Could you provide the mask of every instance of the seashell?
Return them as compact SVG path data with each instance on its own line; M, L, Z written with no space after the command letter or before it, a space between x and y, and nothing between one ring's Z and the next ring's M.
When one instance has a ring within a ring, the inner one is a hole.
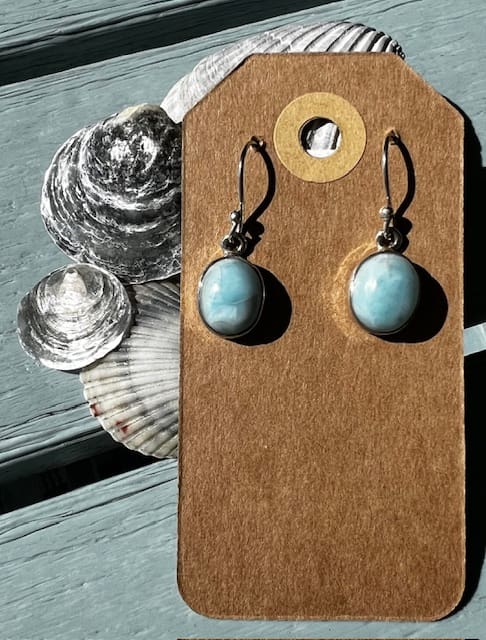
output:
M137 283L170 276L180 271L181 126L173 123L162 109L154 104L132 107L77 132L60 147L45 175L41 201L41 211L47 231L61 250L74 260L95 264L115 274L125 283Z
M396 40L382 32L361 24L354 24L350 22L329 22L310 25L294 24L285 25L237 42L201 60L192 71L179 80L171 89L160 105L174 122L181 122L185 114L249 56L258 53L344 52L392 52L404 58L402 49Z
M104 429L115 439L131 449L159 458L177 454L178 436L179 358L179 285L169 282L153 282L129 287L135 312L134 322L129 335L123 341L118 349L82 371L80 377L84 387L84 395L89 404L92 415L96 416Z
M77 370L94 362L118 346L131 323L132 313L130 301L126 290L115 276L93 265L75 264L57 269L44 278L25 295L19 304L17 315L18 335L22 348L37 362L51 368L65 370Z

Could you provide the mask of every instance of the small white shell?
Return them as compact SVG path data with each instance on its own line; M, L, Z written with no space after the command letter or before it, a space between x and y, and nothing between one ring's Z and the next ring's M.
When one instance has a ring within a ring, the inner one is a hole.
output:
M157 105L140 105L125 110L77 132L60 147L45 175L41 201L41 211L46 228L57 246L72 259L97 265L110 271L126 283L135 283L172 276L180 271L180 209L181 127L171 121L165 112Z
M19 304L17 315L18 335L22 347L33 359L47 367L64 370L77 370L94 362L118 346L131 323L132 313L128 295L122 284L111 274L93 265L74 264L56 270L44 278L25 295Z
M384 33L363 25L346 22L330 22L310 25L294 24L285 25L237 42L201 60L192 71L179 80L171 89L160 105L174 122L181 122L185 114L249 56L258 53L346 52L391 52L403 57L403 52L398 42Z
M119 348L98 362L82 371L80 377L84 387L84 395L89 404L91 413L96 416L104 429L115 439L131 449L159 458L176 455L178 438L179 358L179 288L177 284L166 282L152 282L128 288L135 311L134 323L129 335L123 341Z

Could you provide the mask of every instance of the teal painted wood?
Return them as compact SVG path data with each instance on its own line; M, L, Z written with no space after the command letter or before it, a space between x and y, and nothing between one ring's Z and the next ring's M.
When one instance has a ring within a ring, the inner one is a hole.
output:
M486 323L482 323L466 328L464 332L464 350L465 356L481 352L486 350Z
M5 56L14 49L22 47L39 48L72 36L102 29L115 31L128 23L141 22L145 20L166 19L175 14L179 14L181 26L185 22L185 35L193 28L194 16L207 14L207 21L213 16L212 9L216 9L220 14L229 9L228 14L225 19L229 21L244 16L246 23L254 21L263 13L283 14L287 10L295 11L296 3L277 0L271 3L261 3L259 7L248 1L239 3L223 0L121 0L112 3L102 2L98 0L84 0L82 4L75 0L65 0L42 4L35 0L22 0L12 3L3 1L0 7L0 55ZM311 2L302 2L299 6L323 4L318 0ZM216 31L214 24L212 30ZM202 13L196 14L196 10Z
M2 416L0 420L0 460L13 473L41 458L46 465L53 454L62 456L63 447L70 442L71 455L89 455L82 439L101 432L95 420L89 417L76 376L38 369L19 351L15 335L15 309L18 298L41 276L66 261L44 233L38 210L42 174L57 146L77 128L132 103L160 100L170 86L206 54L235 39L294 19L311 20L354 19L388 31L404 45L408 62L434 86L464 110L471 119L480 143L486 143L486 86L481 69L485 69L486 53L483 44L486 5L480 0L473 0L466 5L450 0L411 0L394 4L384 0L340 0L320 7L172 45L0 88L2 162L0 166L0 208L3 218L0 263L0 284L3 296L0 308L0 342L4 364L0 378ZM184 636L217 637L368 637L441 636L479 637L486 626L486 585L483 578L471 602L457 614L439 623L272 623L208 621L191 612L179 599L175 583L175 532L176 480L162 484L165 472L175 477L174 463L163 463L0 517L0 569L4 585L0 592L0 636L17 640L48 638L172 638ZM479 280L470 290L469 324L486 320L479 262ZM247 12L246 21L252 21L252 1L234 3L226 11ZM480 210L475 209L474 232L482 238ZM485 177L479 158L475 155L474 178ZM476 359L475 379L479 381L486 371ZM480 518L484 507L484 492L476 505ZM45 9L55 13L58 2ZM484 476L478 472L478 479L485 487ZM99 13L106 5L99 1ZM479 552L476 565L483 559ZM474 184L474 193L482 193Z
M0 517L0 568L3 587L0 591L0 624L2 640L72 640L101 638L105 640L173 640L179 637L286 638L459 637L482 638L485 626L484 605L480 595L458 614L445 620L431 623L327 622L280 622L211 620L195 613L180 599L176 584L176 531L177 471L175 462L160 462L143 469L75 491L68 495ZM486 578L480 585L480 594L486 594Z
M55 39L68 38L74 34L122 23L131 20L141 20L180 9L190 11L192 3L185 0L121 0L112 3L106 2L102 3L98 0L83 0L82 4L75 0L65 0L46 3L40 3L36 0L20 0L14 3L4 1L0 6L1 25L0 30L1 37L0 52L4 54L11 48L26 46L34 47L42 43L47 44ZM209 4L203 1L198 4Z
M88 0L81 5L75 0L64 0L39 8L39 3L34 0L22 0L18 3L9 3L3 9L0 30L0 61L3 83L17 81L63 70L78 65L91 63L108 58L167 45L242 24L284 14L296 9L295 0L273 0L269 2L245 2L237 3L232 0L160 0L151 2L122 0L116 3L109 4L96 0ZM298 3L300 10L323 3L319 0L302 0Z

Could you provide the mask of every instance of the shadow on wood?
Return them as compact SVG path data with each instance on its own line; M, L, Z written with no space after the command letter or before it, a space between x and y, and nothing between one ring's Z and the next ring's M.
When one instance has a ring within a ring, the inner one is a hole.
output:
M486 515L484 509L486 497L486 469L484 463L484 458L486 451L486 434L484 428L484 382L486 375L486 352L482 352L465 359L465 428L466 450L466 584L462 599L451 615L464 607L471 600L478 586L484 559L486 543ZM464 310L466 327L478 323L486 321L486 297L484 293L484 275L486 264L484 241L486 234L486 219L482 213L485 199L486 169L482 165L480 143L470 120L462 110L454 104L465 120L465 129L464 248Z
M6 483L0 483L0 515L71 491L80 487L156 462L157 459L128 450L121 444L112 449L93 456L72 462L68 464L55 466L29 475L18 477L14 480Z

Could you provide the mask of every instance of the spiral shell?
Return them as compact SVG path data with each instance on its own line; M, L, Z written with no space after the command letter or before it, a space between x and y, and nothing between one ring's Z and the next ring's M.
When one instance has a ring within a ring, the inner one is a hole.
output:
M134 323L130 332L118 349L82 371L80 377L84 387L84 395L89 404L92 415L96 416L104 429L115 439L131 449L159 458L176 455L178 436L179 358L179 285L169 282L152 282L128 287L135 311Z
M363 25L349 22L329 22L310 25L294 24L285 25L237 42L201 60L192 71L179 80L171 89L160 105L174 122L181 122L185 114L249 56L258 53L344 52L391 52L403 57L403 52L398 42L384 33Z
M117 347L130 326L132 317L130 300L124 287L113 275L95 266L80 264L67 266L56 270L44 278L29 292L25 295L19 304L17 315L18 335L22 348L37 362L51 368L65 370L77 370L92 363Z
M139 105L125 110L91 126L81 129L65 142L58 151L46 173L41 197L41 211L47 231L63 252L76 261L92 263L112 272L126 283L138 283L169 276L180 271L180 214L181 132L180 125L174 124L160 107L152 105Z

